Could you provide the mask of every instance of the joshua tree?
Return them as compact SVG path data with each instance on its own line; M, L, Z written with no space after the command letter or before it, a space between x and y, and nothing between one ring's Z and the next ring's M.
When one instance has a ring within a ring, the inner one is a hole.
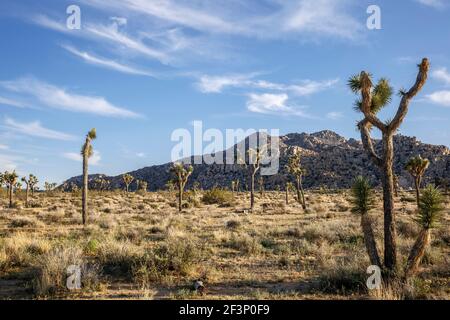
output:
M412 248L408 258L405 273L406 280L415 274L422 259L425 253L426 248L428 247L431 241L431 229L436 227L438 219L444 208L442 204L442 197L437 188L429 184L423 191L423 193L419 203L419 213L416 222L421 226L421 230Z
M289 203L289 193L292 189L293 188L293 184L290 182L286 182L285 189L285 195L286 205L290 204Z
M260 195L263 196L264 192L264 181L263 176L260 176L258 180L259 188Z
M178 196L178 208L180 212L182 211L182 207L183 195L184 189L189 177L192 173L194 168L190 165L188 166L181 163L174 163L171 169L171 171L175 176L175 181L176 181L179 193Z
M44 184L44 188L46 192L50 192L54 190L57 186L57 183L53 183L45 182Z
M367 179L361 176L356 178L352 188L352 206L353 204L352 212L360 215L361 219L361 225L364 237L365 246L372 265L376 265L382 267L372 225L372 221L369 215L369 212L374 206L373 192Z
M36 188L35 187L39 181L38 180L36 176L30 174L29 178L29 182L31 194L32 198L34 196L34 192Z
M22 180L25 183L26 187L26 193L25 202L25 206L28 207L29 203L28 201L29 197L29 192L31 187L32 189L33 185L34 184L32 184L36 178L33 174L30 174L27 180L27 177L22 177L21 181Z
M363 114L364 118L357 125L360 132L363 145L372 161L379 169L382 177L384 216L384 264L389 274L393 276L396 274L397 262L397 253L394 202L393 163L394 154L393 137L399 128L407 114L410 102L422 88L426 82L429 68L429 63L428 59L424 58L419 66L419 71L415 82L409 91L404 90L400 90L401 101L396 114L393 119L385 123L378 118L376 114L391 101L393 91L387 79L380 79L374 88L372 84L371 75L364 71L350 78L348 83L351 90L357 94L361 94L361 99L355 102L355 109ZM380 129L382 136L382 142L381 155L376 153L371 137L371 129L374 127Z
M306 205L303 187L302 184L302 178L306 171L301 164L301 155L298 149L294 149L293 154L289 157L287 167L288 172L294 176L296 182L297 200L302 206L305 211Z
M235 182L233 179L231 182L231 190L234 194L235 190Z
M82 219L83 225L86 225L88 216L88 208L87 204L88 196L88 160L93 154L92 140L96 139L96 128L92 128L86 136L85 142L81 150L81 154L83 158L83 173L82 196Z
M139 190L145 191L146 193L148 185L147 181L140 180L139 186Z
M13 206L13 195L15 184L16 186L18 176L15 171L11 172L7 172L7 170L3 175L4 182L7 186L8 187L9 201L9 207L12 208Z
M129 192L129 187L132 182L134 179L134 177L129 174L124 174L122 177L124 183L126 187L126 192Z
M419 154L419 156L411 158L407 163L405 167L406 170L410 173L414 180L414 182L416 193L416 198L417 206L419 209L420 203L420 187L422 179L423 176L430 163L428 159L423 159Z
M250 200L250 208L252 212L254 208L255 199L254 201L254 192L255 176L258 171L260 168L262 157L262 152L260 148L256 148L258 149L249 149L248 152L248 166L246 163L246 167L247 165L249 169L250 183L250 193L251 191Z

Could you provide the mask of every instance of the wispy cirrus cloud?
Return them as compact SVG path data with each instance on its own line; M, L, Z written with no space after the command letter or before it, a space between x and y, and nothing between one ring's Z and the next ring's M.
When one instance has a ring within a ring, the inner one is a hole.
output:
M20 108L25 108L27 105L19 101L7 98L5 98L0 96L0 105L6 105L15 107Z
M14 132L34 137L44 138L48 139L70 141L68 140L73 140L77 139L74 136L61 132L43 127L39 121L36 121L25 123L18 122L10 118L6 118L3 127Z
M303 107L294 107L287 104L289 97L286 93L280 94L274 94L268 93L258 94L252 93L248 95L248 99L246 104L249 111L255 113L263 114L282 115L282 116L289 115L297 116L302 117L310 117L301 110L299 110Z
M446 5L444 1L445 0L415 0L415 1L427 6L435 8L440 9L444 8Z
M222 0L214 1L195 1L191 2L172 0L145 1L141 0L111 0L107 2L99 0L84 0L85 3L102 10L112 10L136 14L146 18L150 21L159 20L162 25L177 26L211 34L228 34L242 36L264 38L278 38L292 35L305 34L317 36L328 36L346 39L356 39L363 31L363 24L347 12L358 2L350 0L292 0L280 1L276 0L262 1L251 1L246 2Z
M140 75L146 76L155 77L155 75L147 71L141 70L112 60L90 54L89 52L81 51L71 46L63 45L62 47L71 53L83 59L87 63L95 65L127 74Z
M65 152L67 153L63 153L61 156L67 159L78 162L82 162L82 157L80 153L72 152ZM89 164L92 165L98 165L100 164L101 156L100 152L96 150L95 149L92 156L89 160Z
M141 115L131 111L114 105L102 97L82 95L69 92L66 89L55 86L31 77L10 81L4 81L0 82L0 85L13 92L28 95L36 99L42 104L49 107L66 111L87 113L110 117L137 118Z
M298 84L287 84L277 83L261 80L254 79L257 73L246 75L211 76L205 75L201 76L195 85L201 92L208 93L221 93L224 89L232 87L237 88L248 88L289 92L298 96L307 96L322 91L331 87L338 83L339 79L334 79L321 81L305 80L300 81Z

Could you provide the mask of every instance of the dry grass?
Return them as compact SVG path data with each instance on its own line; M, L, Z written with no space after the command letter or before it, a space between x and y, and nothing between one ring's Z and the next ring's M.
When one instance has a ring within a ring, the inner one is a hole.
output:
M249 195L244 193L233 194L222 190L206 192L191 192L187 194L183 212L178 213L174 194L168 192L148 193L92 192L90 200L90 224L85 227L81 227L80 196L68 193L38 194L31 200L32 206L24 209L19 197L16 209L7 209L5 197L0 199L0 241L0 299L11 298L11 293L2 292L2 283L18 280L21 285L14 296L21 298L41 297L106 299L110 298L139 299L185 298L204 299L425 299L450 298L449 243L449 220L450 196L446 198L446 213L439 228L433 231L432 247L427 253L422 264L421 274L405 288L391 287L369 292L365 287L366 269L369 263L365 250L358 217L349 212L348 193L307 192L310 206L306 212L292 199L289 205L284 205L284 192L267 192L263 195L256 194L257 205L253 213L248 213ZM414 222L415 204L412 193L403 192L397 200L399 261L403 264L418 232ZM82 268L82 290L69 292L65 286L66 270L70 264L79 264ZM375 230L380 248L382 245L382 210L380 202L372 214L375 220ZM200 278L206 284L206 295L200 296L191 290L192 282ZM21 290L22 286L33 290Z

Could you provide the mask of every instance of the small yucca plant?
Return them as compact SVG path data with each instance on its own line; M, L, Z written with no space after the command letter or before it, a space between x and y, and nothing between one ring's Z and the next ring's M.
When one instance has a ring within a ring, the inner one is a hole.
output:
M361 219L361 223L366 249L370 259L371 264L381 267L381 262L372 225L372 221L368 213L374 207L374 196L373 191L367 178L359 176L355 180L352 189L352 212L360 215Z
M405 274L406 280L416 273L427 248L431 242L431 229L436 227L440 216L444 208L442 202L442 195L436 187L432 185L428 185L423 191L419 204L419 212L416 221L421 227L422 229L412 248L408 258Z

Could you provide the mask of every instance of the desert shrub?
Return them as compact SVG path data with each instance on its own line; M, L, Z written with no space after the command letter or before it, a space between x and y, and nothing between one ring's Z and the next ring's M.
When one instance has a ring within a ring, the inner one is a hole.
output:
M44 254L50 250L50 244L45 240L38 239L32 235L28 235L23 233L17 233L5 239L0 242L0 270L5 270L9 268L20 267L29 267Z
M241 226L241 222L237 220L231 220L227 221L225 225L226 225L226 228L230 229L234 229L232 230L239 228Z
M116 239L119 240L123 240L138 244L142 241L143 237L143 230L139 229L128 229L120 228L120 229L116 231Z
M260 253L262 248L260 242L256 238L251 236L247 234L239 234L233 233L229 239L225 242L225 246L239 251L243 254L251 255Z
M364 270L360 270L356 268L345 266L338 266L331 269L325 270L321 274L318 279L317 288L321 293L338 294L347 295L356 293L361 294L366 293L367 289L366 284L367 276L364 272Z
M229 191L222 189L218 188L214 188L204 192L202 199L202 202L209 205L214 204L216 204L222 207L229 207L233 205L234 201L233 194Z
M204 259L204 251L198 243L189 238L177 238L171 237L165 241L165 242L146 252L141 262L137 266L134 271L134 274L136 281L144 283L151 281L162 281L171 276L187 276L191 274L194 268L200 261Z
M142 260L143 252L140 248L128 241L117 241L112 239L108 239L100 243L98 248L97 257L104 273L110 275L120 277L130 277L135 266Z
M17 217L19 218L15 218L10 221L9 226L10 228L14 228L33 227L37 227L42 225L42 223L41 223L33 217Z

